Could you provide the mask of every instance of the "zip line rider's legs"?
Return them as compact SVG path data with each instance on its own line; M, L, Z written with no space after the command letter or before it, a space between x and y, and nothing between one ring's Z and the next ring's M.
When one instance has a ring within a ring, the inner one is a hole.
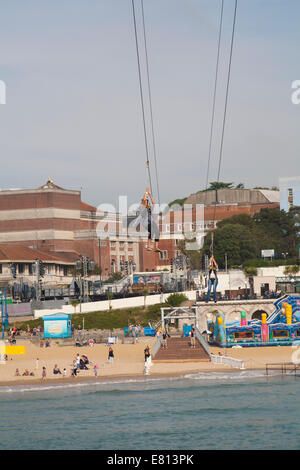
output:
M214 282L213 298L213 299L216 303L217 297L217 292L218 278L216 278Z
M210 300L210 296L212 287L213 287L213 300L216 301L217 291L216 291L218 283L218 279L216 277L213 283L211 279L208 279L208 289L206 298L206 302L208 302Z

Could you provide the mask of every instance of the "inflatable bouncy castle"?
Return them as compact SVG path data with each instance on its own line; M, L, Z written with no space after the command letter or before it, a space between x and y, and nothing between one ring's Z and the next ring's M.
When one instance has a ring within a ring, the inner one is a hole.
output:
M210 343L216 344L222 347L231 347L237 345L249 347L254 346L265 346L292 345L296 340L300 341L300 295L287 295L275 301L274 304L275 309L268 318L266 313L263 313L260 320L255 319L247 322L246 317L246 312L241 312L241 319L230 323L225 323L225 319L223 314L217 314L216 320L212 326L213 330Z

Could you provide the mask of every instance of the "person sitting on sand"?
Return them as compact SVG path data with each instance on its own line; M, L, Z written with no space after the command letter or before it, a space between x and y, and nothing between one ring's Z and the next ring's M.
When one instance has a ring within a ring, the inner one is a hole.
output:
M49 340L46 340L45 347L47 347L45 348L50 347L50 343Z
M20 373L18 367L15 372L15 376L20 376Z
M88 369L84 360L81 358L80 360L80 364L79 368L82 370L85 369L83 370L88 370Z
M24 374L23 372L22 376L29 376L30 374L28 370L29 369L25 369Z
M61 374L61 372L57 364L56 363L53 370L53 374Z
M82 355L82 358L84 362L84 364L89 364L90 363L87 356L86 355Z

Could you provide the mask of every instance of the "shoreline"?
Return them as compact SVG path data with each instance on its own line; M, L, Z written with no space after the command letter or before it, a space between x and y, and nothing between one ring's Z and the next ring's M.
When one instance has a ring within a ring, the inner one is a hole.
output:
M129 380L146 381L151 379L176 378L194 374L205 374L209 375L218 374L238 374L244 371L256 371L265 372L267 363L276 363L291 362L293 354L296 350L289 346L281 347L231 349L229 356L244 361L244 369L234 368L228 365L208 362L153 362L147 375L144 370L144 348L147 343L152 350L154 341L148 338L136 344L114 344L115 359L112 365L108 360L108 347L103 344L97 344L93 347L81 348L72 347L64 348L54 345L49 348L40 348L30 343L26 345L26 353L22 355L10 356L5 364L0 365L0 391L8 387L24 387L28 386L37 387L50 386L76 385L92 383L101 385L102 382ZM70 373L73 361L78 353L86 353L91 364L88 370L81 370L78 376L72 377ZM53 375L52 371L56 363L62 371L64 367L67 371L67 376ZM26 370L34 372L34 376L14 376L17 367L21 375ZM211 347L211 353L224 355L224 351L216 347ZM47 375L43 380L41 376L43 367L46 367ZM94 375L93 368L96 364L98 369L98 376ZM38 357L38 365L35 364Z
M106 385L108 380L112 382L119 379L122 380L140 379L141 382L154 378L160 379L167 378L176 378L188 375L201 373L209 376L215 373L232 373L236 374L243 371L261 371L265 368L246 369L228 368L218 368L211 370L194 370L196 369L174 372L169 372L159 373L159 372L147 375L143 373L131 374L132 375L124 374L114 374L98 376L91 376L73 377L69 376L64 378L48 378L44 379L40 378L28 378L27 381L24 377L19 380L0 381L0 393L2 388L29 385L33 386L36 385L47 385L60 386L64 384L74 384L97 383L101 384L104 380Z

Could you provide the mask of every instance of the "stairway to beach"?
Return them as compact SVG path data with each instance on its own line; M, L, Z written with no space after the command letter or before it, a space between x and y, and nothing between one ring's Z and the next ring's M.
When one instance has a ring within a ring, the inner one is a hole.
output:
M165 349L161 346L155 357L153 361L156 362L201 362L210 362L210 357L196 338L195 348L191 348L190 343L190 338L172 337L167 339L167 349Z

